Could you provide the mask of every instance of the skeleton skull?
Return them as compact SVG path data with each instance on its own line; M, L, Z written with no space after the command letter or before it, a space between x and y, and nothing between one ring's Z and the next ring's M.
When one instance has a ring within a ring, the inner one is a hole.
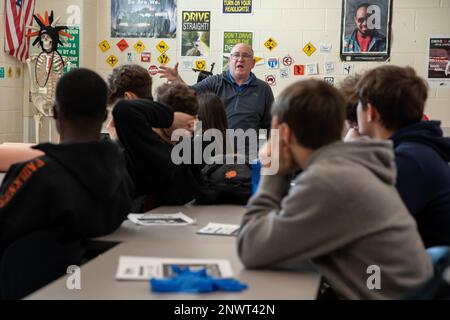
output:
M53 47L53 42L51 37L47 33L43 33L41 36L42 45L42 49L47 52L51 52Z

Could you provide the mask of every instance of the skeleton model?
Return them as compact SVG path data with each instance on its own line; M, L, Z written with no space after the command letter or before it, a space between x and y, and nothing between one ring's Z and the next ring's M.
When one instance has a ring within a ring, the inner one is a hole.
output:
M56 84L60 77L62 76L65 63L64 59L57 50L59 44L63 44L60 39L60 34L72 39L72 36L62 30L68 29L64 26L56 26L60 17L54 19L53 10L49 16L46 10L44 18L40 14L34 15L34 20L38 23L39 27L29 27L35 31L26 36L31 37L37 36L33 44L34 47L38 42L42 52L38 54L31 55L27 62L30 78L30 85L31 99L38 112L34 117L35 127L36 143L39 143L39 131L42 124L42 118L51 116Z

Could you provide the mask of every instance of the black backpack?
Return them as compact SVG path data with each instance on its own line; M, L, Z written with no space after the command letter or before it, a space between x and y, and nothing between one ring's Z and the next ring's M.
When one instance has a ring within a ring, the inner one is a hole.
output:
M202 174L204 182L200 195L197 199L197 204L235 204L246 205L251 195L252 175L252 168L246 158L238 155L220 155L213 158L214 164L206 165L202 170ZM244 162L243 164L237 164Z

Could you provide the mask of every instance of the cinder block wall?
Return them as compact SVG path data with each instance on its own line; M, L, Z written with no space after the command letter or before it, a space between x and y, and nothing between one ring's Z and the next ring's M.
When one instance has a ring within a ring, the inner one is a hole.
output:
M336 70L334 75L336 82L343 79L342 64L339 59L342 0L253 0L253 15L222 15L222 0L178 0L178 30L181 29L181 10L211 10L211 55L206 59L208 64L216 63L215 72L221 72L223 40L223 31L245 31L254 33L253 40L255 53L262 57L282 57L289 53L294 59L296 64L319 63L319 78L324 76L324 61L336 61ZM392 26L393 36L391 64L413 66L421 76L426 76L427 40L430 35L450 35L450 0L394 0L393 22ZM57 15L61 15L63 23L67 16L66 9L71 5L79 5L81 10L80 60L81 66L95 69L106 78L112 69L106 62L107 57L112 54L116 55L122 64L126 62L126 53L122 53L115 45L121 39L110 39L110 0L38 0L36 10L40 12L46 9L54 9ZM12 67L14 72L13 77L0 80L0 141L22 141L24 137L30 138L32 130L30 122L23 121L33 114L28 105L28 80L22 65L0 52L0 67ZM450 136L450 88L431 88L426 111L431 118L441 120L447 132ZM325 55L315 53L312 57L308 57L301 51L304 45L310 41L317 47L322 43L332 43L332 53ZM169 47L167 54L171 60L168 66L173 66L177 61L186 60L178 57L180 50L180 33L177 39L165 39ZM156 59L159 54L155 46L162 39L141 39L152 54L152 63L142 63L146 67L152 64L158 65ZM277 84L273 89L275 96L290 83L303 77L294 77L291 69L291 78L282 80L276 70ZM353 63L355 72L377 67L381 63L358 63ZM0 40L3 47L4 27L4 4L0 4ZM270 36L278 42L278 46L271 53L264 47L264 43ZM264 66L257 66L254 71L258 77L263 78L268 74L275 73ZM194 83L198 75L188 71L181 71L183 78L189 83ZM111 49L103 54L98 47L98 43L105 39L110 42ZM154 82L156 87L163 82L156 76ZM138 39L127 39L131 47ZM17 76L16 67L21 67L21 76ZM130 48L127 52L134 51Z
M216 62L216 72L221 71L223 40L223 31L246 31L254 33L253 40L255 53L262 57L282 57L288 54L294 58L296 64L318 63L320 73L317 78L324 77L324 62L329 61L336 61L335 82L341 81L344 77L339 55L340 43L342 0L253 0L253 15L242 15L236 14L222 15L222 0L178 0L178 30L181 29L181 11L194 9L211 11L211 53L207 60L208 65ZM427 68L427 40L430 35L450 35L450 0L394 0L392 23L393 41L390 64L413 66L421 76L425 76ZM120 39L110 39L110 0L98 0L97 42L107 39L113 48L104 54L96 47L97 70L106 77L112 69L105 61L110 54L116 55L122 63L126 63L126 54L121 52L115 45ZM450 88L431 88L426 112L431 118L441 120L450 135ZM316 53L308 58L301 50L310 40L318 48L321 43L332 43L332 53L327 55ZM172 66L178 61L187 59L178 57L181 46L179 38L165 40L169 46L167 54L171 60L168 65ZM294 77L292 70L290 79L281 79L276 69L277 84L273 89L275 95L292 82L305 77ZM146 39L142 41L152 53L152 64L158 64L156 60L158 53L155 46L161 39ZM366 70L381 65L382 63L353 62L355 72ZM264 47L264 43L270 36L278 42L278 46L271 53ZM260 79L274 72L263 66L256 66L255 72ZM197 75L188 71L181 71L183 78L189 83L195 83ZM155 76L155 87L163 82ZM136 39L128 39L131 46L135 43ZM147 67L151 64L142 64Z

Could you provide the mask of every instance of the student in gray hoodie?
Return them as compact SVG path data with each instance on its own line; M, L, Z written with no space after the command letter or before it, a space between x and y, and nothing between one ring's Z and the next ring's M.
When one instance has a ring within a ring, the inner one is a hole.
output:
M429 279L432 274L432 267L414 221L401 200L395 186L396 173L392 143L366 140L350 143L340 142L345 116L345 102L336 89L322 81L308 80L293 84L284 91L274 104L272 129L279 129L280 142L261 150L261 156L270 156L272 164L279 162L278 174L265 176L267 168L263 168L261 183L258 191L249 203L249 208L244 216L238 240L238 250L241 261L247 268L267 268L281 266L296 267L299 261L312 261L339 297L350 299L394 299L403 297L407 292ZM304 171L291 184L292 172Z

